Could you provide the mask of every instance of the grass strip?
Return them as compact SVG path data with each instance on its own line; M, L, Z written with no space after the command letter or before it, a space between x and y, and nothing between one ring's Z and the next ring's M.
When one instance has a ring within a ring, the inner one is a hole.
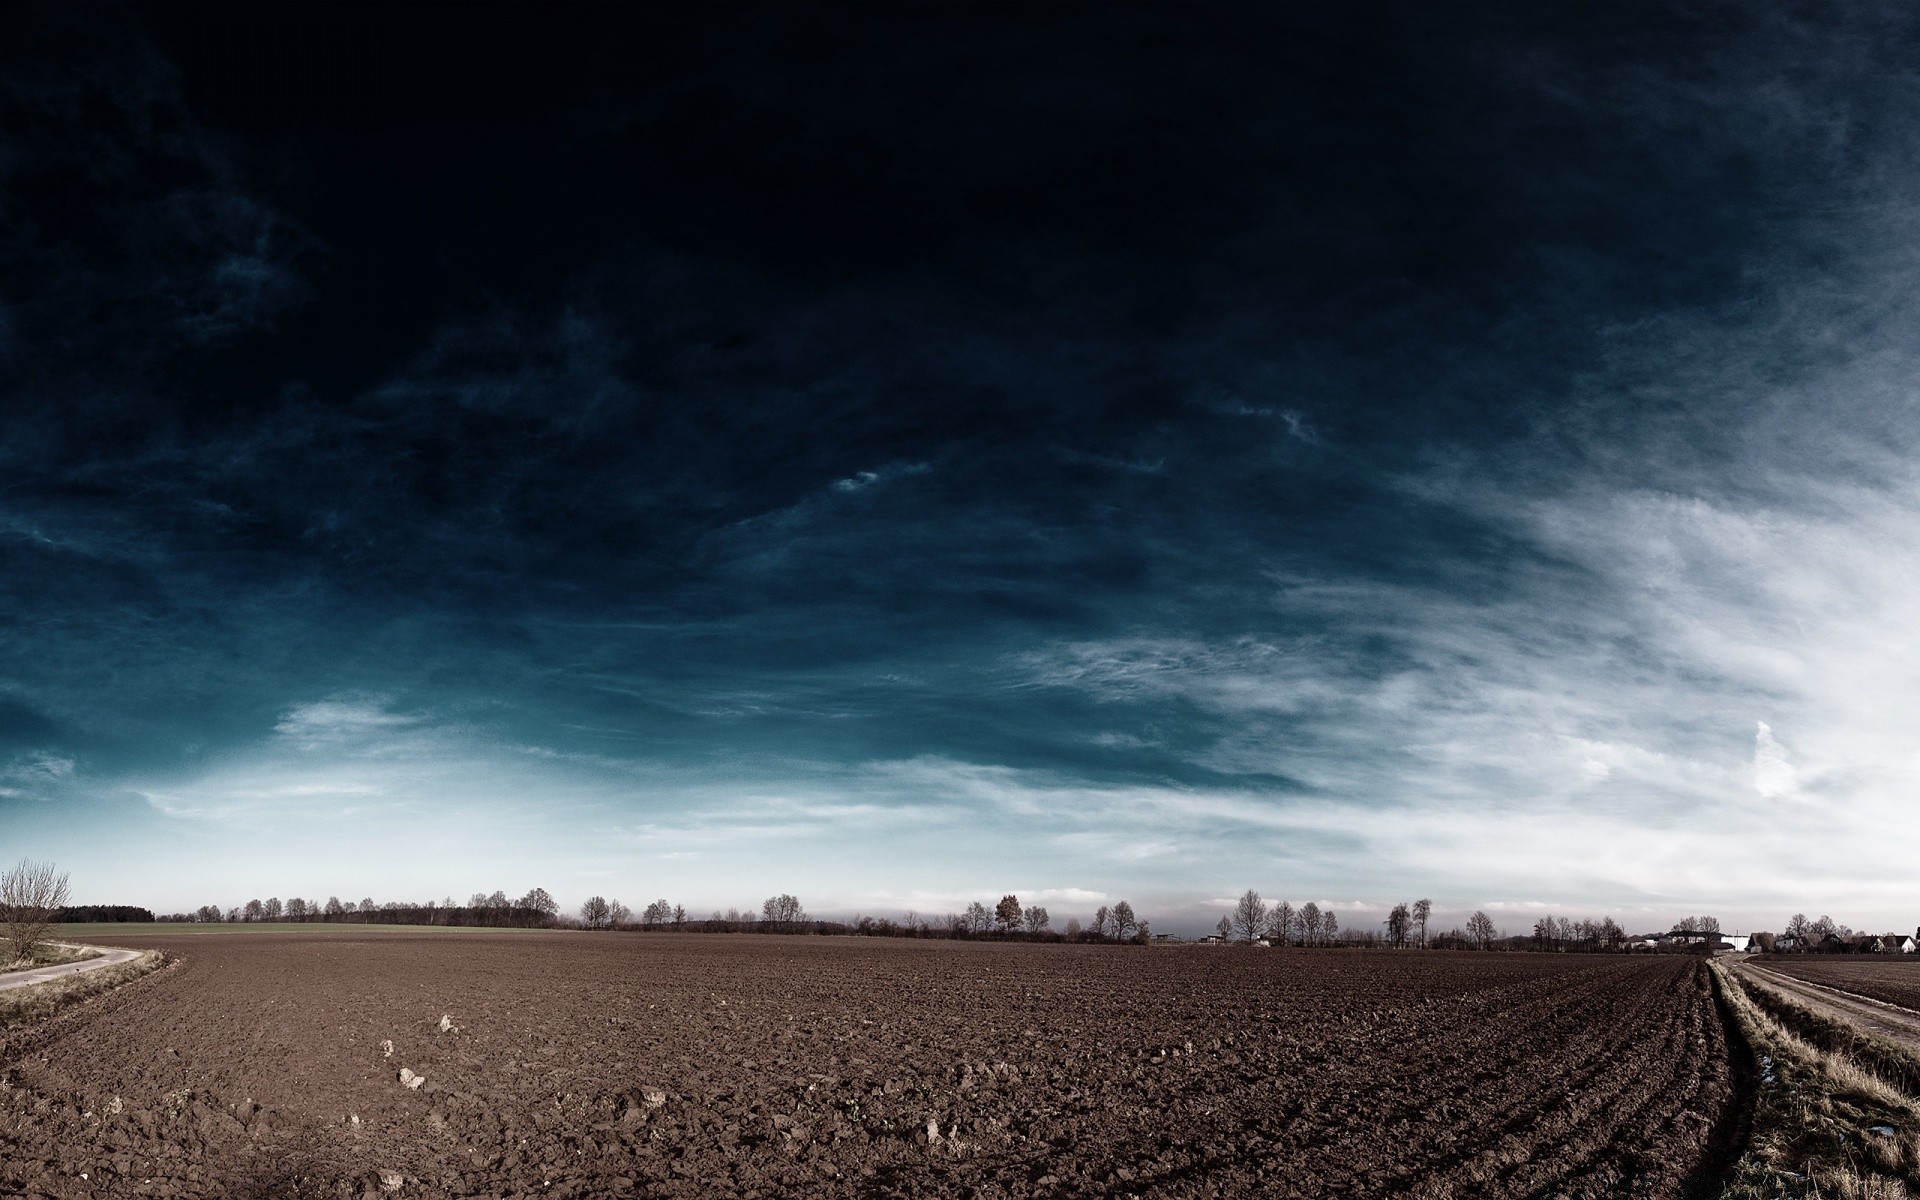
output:
M100 956L100 951L91 947L77 947L48 942L41 942L35 946L30 954L24 959L17 959L0 966L0 973L88 960Z
M1829 1049L1801 1035L1771 1013L1769 1001L1780 999L1717 962L1712 965L1715 986L1758 1061L1759 1086L1748 1145L1730 1172L1722 1200L1774 1200L1805 1197L1832 1200L1905 1200L1920 1181L1920 1109L1911 1097L1841 1049ZM1809 1032L1831 1022L1803 1009ZM1851 1044L1838 1030L1826 1029L1835 1046Z

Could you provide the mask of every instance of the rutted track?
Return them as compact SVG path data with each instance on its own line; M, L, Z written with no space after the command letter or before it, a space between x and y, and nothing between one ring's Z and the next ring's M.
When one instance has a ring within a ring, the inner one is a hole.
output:
M1801 1003L1849 1022L1868 1032L1920 1049L1920 1012L1786 974L1752 962L1736 964L1736 969Z
M860 1195L1675 1196L1714 1163L1713 1125L1732 1099L1731 1060L1702 966L1689 958L1112 948L694 936L439 937L342 934L179 939L166 945L183 962L152 983L71 1012L0 1054L0 1195L354 1195L379 1190L382 1170L404 1179L403 1196ZM400 1067L427 1078L418 1090L401 1086Z

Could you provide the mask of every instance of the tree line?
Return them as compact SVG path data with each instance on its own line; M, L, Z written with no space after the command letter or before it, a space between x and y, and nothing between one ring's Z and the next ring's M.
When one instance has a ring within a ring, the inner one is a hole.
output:
M463 905L449 897L441 902L377 902L370 897L357 901L331 896L325 901L301 898L254 900L228 908L208 904L193 911L158 916L160 922L222 923L283 922L306 923L400 924L493 927L551 927L559 921L559 905L544 888L536 887L514 900L503 891L476 893Z
M61 920L153 920L182 923L284 923L395 924L519 928L575 927L590 930L630 930L711 933L767 932L934 938L1084 941L1143 941L1151 938L1151 929L1126 900L1099 907L1086 925L1074 917L1058 930L1044 905L1023 905L1015 895L1004 895L992 908L976 900L961 911L935 916L909 912L900 920L857 915L852 921L815 919L791 893L769 897L756 909L715 910L705 918L690 915L685 906L658 898L636 912L616 898L594 895L582 903L576 916L563 914L546 889L536 887L515 900L502 891L473 895L464 905L454 900L420 902L292 898L255 899L230 907L209 904L192 911L154 917L148 910L116 906L89 906L62 910Z

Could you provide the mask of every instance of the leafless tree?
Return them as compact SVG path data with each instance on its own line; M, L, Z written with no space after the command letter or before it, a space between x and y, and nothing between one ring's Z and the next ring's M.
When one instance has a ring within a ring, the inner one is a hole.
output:
M303 898L295 897L287 901L286 914L289 920L296 921L304 921L308 914L307 902Z
M657 929L672 918L672 905L662 898L648 904L642 911L641 920L643 927L650 930Z
M1075 917L1070 917L1067 922L1064 933L1067 941L1077 941L1083 933L1079 919Z
M676 928L684 928L687 918L686 911L683 905L676 904L673 910L672 917L673 923Z
M1426 946L1428 934L1428 926L1431 915L1432 905L1430 899L1422 898L1415 903L1411 914L1419 929L1419 941L1422 946Z
M1106 936L1111 919L1111 913L1108 906L1102 905L1094 912L1089 930L1095 935L1102 937Z
M1123 900L1116 903L1110 911L1109 920L1112 936L1117 940L1123 940L1139 929L1139 923L1129 902Z
M1316 902L1309 901L1302 906L1299 913L1302 944L1310 946L1317 944L1320 933L1320 909Z
M248 901L244 908L244 919L249 922L255 922L264 918L264 905L262 901L256 898Z
M53 863L22 859L18 865L0 875L0 919L4 924L13 960L28 959L68 901L69 883L67 874L57 870Z
M1483 950L1487 949L1496 936L1496 931L1492 921L1483 911L1476 911L1468 921L1466 932L1477 948Z
M630 909L616 899L609 902L608 923L611 928L618 929L625 927L631 922L632 916Z
M762 907L763 919L776 927L789 928L807 920L807 916L797 898L788 893L766 899Z
M330 896L325 905L324 912L326 916L331 917L342 915L347 910L343 904L337 896Z
M1385 922L1389 943L1395 947L1404 947L1408 939L1411 923L1411 913L1409 907L1403 902L1394 906Z
M994 914L995 922L1003 933L1010 933L1018 929L1022 918L1023 909L1016 895L1008 894L1002 897L995 907Z
M590 929L604 929L608 923L610 912L610 905L604 897L595 895L583 902L580 912L583 923Z
M1250 943L1261 933L1268 907L1257 891L1249 888L1237 901L1231 917L1231 928L1244 940Z
M559 906L544 888L534 887L513 904L516 919L531 925L549 925L559 912Z
M1284 901L1274 907L1269 918L1268 936L1279 945L1290 945L1294 935L1298 917L1290 902Z
M1022 915L1028 933L1037 934L1050 927L1050 917L1046 908L1036 905L1025 909Z
M1339 925L1337 917L1333 911L1327 910L1321 914L1321 927L1324 940L1330 944L1336 942L1339 931Z
M282 915L282 903L279 898L275 897L267 900L264 905L264 916L267 921L278 921Z
M1785 929L1786 935L1794 939L1796 948L1804 949L1810 937L1811 924L1803 914L1797 913L1788 922Z
M1215 929L1215 935L1223 941L1231 940L1232 934L1232 920L1227 916L1223 915L1219 920Z
M966 923L968 931L974 933L986 932L991 926L992 916L983 904L977 900L969 904L965 914Z

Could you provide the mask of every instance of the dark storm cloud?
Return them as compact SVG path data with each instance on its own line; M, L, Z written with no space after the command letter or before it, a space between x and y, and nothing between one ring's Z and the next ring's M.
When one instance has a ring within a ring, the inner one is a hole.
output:
M436 723L587 770L668 769L859 788L870 763L916 763L914 782L1001 804L1017 771L1082 804L1088 787L1228 795L1204 819L1264 820L1248 797L1412 804L1445 753L1464 764L1431 804L1513 786L1499 728L1591 682L1655 675L1663 647L1610 615L1632 589L1555 504L1585 487L1758 495L1787 435L1754 424L1874 331L1874 258L1901 235L1917 113L1903 69L1913 23L1883 8L1296 6L1222 7L172 8L10 11L0 195L0 371L11 415L0 435L0 747L23 776L188 772L317 726L412 735ZM1800 438L1792 453L1855 462L1837 442ZM1601 743L1593 710L1566 719L1563 736ZM1863 428L1898 413L1862 402Z

